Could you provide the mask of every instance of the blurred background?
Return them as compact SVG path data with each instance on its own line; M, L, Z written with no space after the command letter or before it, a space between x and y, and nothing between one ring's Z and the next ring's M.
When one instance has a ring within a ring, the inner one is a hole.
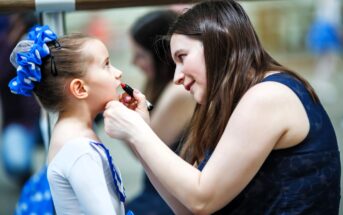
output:
M313 85L333 122L341 150L343 146L343 100L341 96L343 92L343 70L342 50L336 50L334 46L331 51L325 52L321 51L316 40L313 24L318 19L327 18L337 24L342 39L343 35L342 13L343 9L342 0L326 0L322 1L308 0L279 0L277 1L245 1L241 3L249 15L264 46L279 62L302 75ZM144 81L144 76L131 64L132 54L128 34L128 30L132 23L139 17L150 11L163 8L179 9L185 7L181 6L145 7L140 7L74 12L66 13L65 19L66 25L66 33L81 32L99 37L107 46L110 52L112 64L123 71L123 81L140 90ZM16 178L15 172L9 173L6 169L5 159L0 159L0 215L13 214L16 202L18 199L23 181L29 175L40 169L45 162L45 150L39 133L36 129L38 124L35 120L39 114L33 104L21 105L14 101L21 110L32 109L27 118L34 117L27 132L35 137L24 152L15 151L24 157L28 157L32 170L22 175L20 179ZM142 167L124 145L117 141L109 138L104 133L101 120L97 128L103 142L109 146L116 164L118 165L122 173L128 199L135 197L141 188ZM8 89L4 80L0 93L1 101L0 111L3 110L0 116L1 127L0 140L0 155L4 158L8 156L3 153L6 148L3 144L9 139L14 142L27 141L28 136L23 136L22 140L16 134L11 140L11 132L5 129L11 124L6 121L6 109L5 105L8 101L4 91ZM4 55L4 49L0 48L0 63L8 62L9 56ZM1 29L10 28L5 22L1 21ZM0 45L5 47L6 38L1 40ZM4 69L0 66L0 73ZM14 76L14 72L8 75ZM21 28L17 26L16 31Z

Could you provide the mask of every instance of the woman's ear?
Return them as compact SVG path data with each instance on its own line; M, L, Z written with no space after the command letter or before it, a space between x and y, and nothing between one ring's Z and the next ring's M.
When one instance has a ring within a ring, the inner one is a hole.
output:
M84 81L80 79L74 79L70 82L69 87L70 92L75 98L79 99L83 99L88 97L88 95L87 86L86 86Z

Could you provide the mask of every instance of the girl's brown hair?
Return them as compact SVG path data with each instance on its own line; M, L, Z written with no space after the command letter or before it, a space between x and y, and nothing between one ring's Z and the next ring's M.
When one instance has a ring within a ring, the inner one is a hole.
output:
M41 72L42 78L40 82L36 84L33 91L36 96L43 107L50 111L57 112L63 111L66 100L66 93L65 89L68 78L79 78L85 75L87 58L87 54L82 53L82 49L86 41L93 38L80 34L72 34L72 35L61 37L55 42L48 44L50 50L50 54L48 57L44 58L41 67Z
M169 31L169 38L174 34L182 34L198 40L203 43L206 68L207 85L206 94L206 103L202 105L197 105L193 116L191 122L190 132L181 151L181 156L190 163L198 162L203 159L205 152L214 150L222 135L229 119L237 104L248 89L260 82L268 71L280 71L285 72L293 76L304 84L314 100L318 100L317 96L308 82L295 73L286 68L276 61L264 50L254 29L247 15L240 4L232 0L227 0L223 1L210 1L201 3L195 6L179 17Z

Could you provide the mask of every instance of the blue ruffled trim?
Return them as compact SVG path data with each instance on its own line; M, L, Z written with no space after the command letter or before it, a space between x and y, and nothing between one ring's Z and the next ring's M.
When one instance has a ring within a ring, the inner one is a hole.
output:
M50 51L46 43L54 41L57 39L57 36L46 24L45 26L36 26L31 29L28 34L28 40L33 40L34 42L29 52L19 52L16 57L16 61L19 66L17 68L17 76L12 79L9 83L9 87L12 93L31 97L35 82L40 82L41 78L41 71L40 67L42 63L42 59L47 56L50 55Z

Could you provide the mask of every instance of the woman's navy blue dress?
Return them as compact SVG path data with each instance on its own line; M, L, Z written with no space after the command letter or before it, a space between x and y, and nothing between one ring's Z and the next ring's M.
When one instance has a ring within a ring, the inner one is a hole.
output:
M283 73L278 73L266 77L262 82L271 81L283 84L290 88L298 97L301 101L306 111L310 124L310 129L306 138L299 144L293 147L285 149L272 151L260 169L252 180L237 197L220 210L215 214L235 214L243 215L247 214L272 215L294 215L298 214L321 215L338 215L340 196L340 184L341 170L340 157L335 132L327 113L319 102L315 103L302 83L289 74ZM204 160L199 164L199 170L203 169L212 153L207 153ZM230 174L229 171L224 174Z

